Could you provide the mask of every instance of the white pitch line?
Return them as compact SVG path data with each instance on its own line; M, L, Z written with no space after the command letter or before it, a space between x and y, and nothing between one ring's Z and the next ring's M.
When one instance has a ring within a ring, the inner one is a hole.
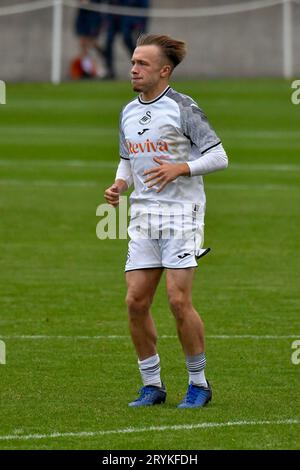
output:
M31 138L37 136L50 136L51 134L56 137L65 136L67 135L75 137L79 135L85 137L89 137L93 136L97 137L104 136L118 136L118 132L117 128L110 128L88 127L66 127L64 126L60 128L56 126L57 127L51 127L29 126L26 127L22 126L1 126L0 128L3 136L14 137L19 137L19 136Z
M38 180L23 180L5 179L1 179L0 182L1 185L10 185L24 186L53 187L94 187L99 186L99 183L92 181L72 181Z
M0 441L19 440L33 440L63 438L67 438L69 437L74 438L93 437L109 435L138 433L151 432L176 431L200 429L247 426L284 425L300 425L300 420L292 419L288 419L286 420L282 420L244 421L236 421L220 423L212 422L193 424L157 426L151 426L143 428L128 428L112 430L73 432L63 432L65 433L56 432L45 434L12 435L6 435L0 436Z
M248 334L242 335L208 335L205 337L212 339L253 339L257 340L264 339L283 339L300 338L300 332L299 335L252 335Z
M97 335L93 336L85 335L73 335L75 336L67 335L0 335L0 338L7 340L118 340L122 339L129 340L131 336L123 335ZM211 339L223 340L240 339L267 340L275 340L300 338L300 331L298 335L290 334L292 335L252 335L248 334L242 335L206 335L206 338ZM177 335L162 335L158 337L159 340L164 339L177 339Z
M242 184L236 183L238 184L232 183L208 183L210 184L205 184L205 188L217 189L222 190L248 190L246 191L252 190L271 191L275 190L276 191L291 190L295 190L299 191L299 186L295 185L285 184Z
M30 160L20 159L14 160L0 159L0 166L16 166L20 167L21 166L26 167L33 166L35 167L39 165L42 166L58 167L61 166L73 167L110 168L117 168L119 161L117 157L115 160L106 161L80 160L52 160L42 159Z
M230 163L230 168L233 169L237 170L258 171L270 171L289 172L300 171L300 165L298 164L267 164L235 163Z

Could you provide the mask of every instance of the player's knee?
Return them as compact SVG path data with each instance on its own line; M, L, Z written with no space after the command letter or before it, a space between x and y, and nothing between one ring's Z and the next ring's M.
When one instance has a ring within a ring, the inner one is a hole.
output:
M185 316L185 312L186 312L190 305L190 302L183 293L179 291L180 292L176 292L169 294L169 302L170 308L176 319L179 321L183 320Z
M140 315L149 311L150 304L147 298L143 298L139 296L128 294L126 298L126 302L128 309L129 314L132 316L136 315L136 314Z

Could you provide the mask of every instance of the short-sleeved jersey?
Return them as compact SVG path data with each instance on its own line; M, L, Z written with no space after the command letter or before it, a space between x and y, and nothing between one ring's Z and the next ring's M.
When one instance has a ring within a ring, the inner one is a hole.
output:
M148 188L145 180L144 171L159 164L152 160L155 156L171 164L181 163L195 160L212 148L220 144L220 140L210 125L205 115L192 98L175 91L168 86L164 92L153 101L144 102L139 96L124 107L120 117L120 158L130 160L134 189L130 197L131 206L138 204L146 205L148 212L155 212L163 204L196 204L200 213L205 213L205 195L202 176L189 177L181 176L166 185L160 193L156 192L157 187Z

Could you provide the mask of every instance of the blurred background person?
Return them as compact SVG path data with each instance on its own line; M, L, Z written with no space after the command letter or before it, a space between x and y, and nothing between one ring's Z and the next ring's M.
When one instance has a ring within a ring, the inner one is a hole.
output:
M107 17L107 29L104 53L107 72L104 78L110 79L114 79L116 75L114 60L114 42L117 35L121 35L125 46L131 56L135 48L137 37L141 34L147 32L148 16L138 16L111 15L110 13ZM137 8L149 8L149 0L109 0L109 5Z
M71 77L75 79L82 78L91 78L103 75L103 68L101 62L99 64L99 57L102 62L102 50L98 42L100 33L103 27L103 16L100 12L88 10L83 8L79 8L76 15L75 22L75 32L79 39L79 56L74 59L71 64ZM79 0L81 6L83 7L89 5L98 4L102 3L102 0Z

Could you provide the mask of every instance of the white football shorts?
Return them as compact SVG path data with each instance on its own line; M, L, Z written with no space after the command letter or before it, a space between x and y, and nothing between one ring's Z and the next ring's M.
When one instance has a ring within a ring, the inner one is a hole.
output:
M181 221L175 216L176 223L162 223L162 220L152 214L152 218L149 225L149 214L143 221L141 217L137 220L131 220L128 232L131 238L129 242L125 272L133 270L155 268L160 268L179 269L184 268L197 267L197 258L202 256L207 253L210 249L202 249L204 238L204 218L190 219L185 220L184 227Z

